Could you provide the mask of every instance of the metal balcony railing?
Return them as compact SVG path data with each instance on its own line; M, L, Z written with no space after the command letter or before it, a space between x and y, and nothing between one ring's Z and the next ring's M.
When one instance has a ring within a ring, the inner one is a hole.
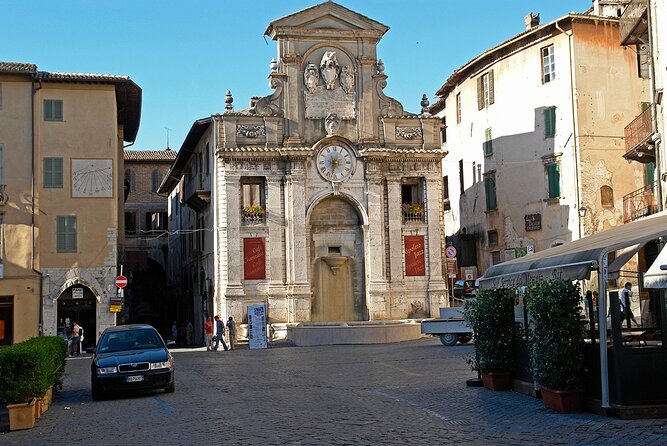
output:
M628 194L623 197L623 211L624 223L630 222L653 214L657 213L658 209L656 197L657 180L651 184L641 188Z
M653 133L652 122L652 106L649 106L629 124L624 128L624 133L626 149L626 153L636 149L647 141Z
M265 208L261 206L248 206L242 209L242 220L244 224L251 224L249 225L257 224L261 224L265 222Z

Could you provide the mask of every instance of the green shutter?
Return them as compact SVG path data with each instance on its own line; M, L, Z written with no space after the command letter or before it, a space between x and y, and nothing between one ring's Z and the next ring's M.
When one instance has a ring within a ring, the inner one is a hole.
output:
M486 205L486 210L489 211L495 210L497 207L495 178L486 178L485 181Z
M485 141L483 145L484 150L484 154L485 156L489 156L493 154L492 137L492 130L491 128L487 128L486 130L485 128Z
M482 110L484 107L484 101L483 80L483 76L481 76L477 78L477 92L478 106L478 110Z
M76 252L76 216L57 216L57 225L56 234L57 252Z
M44 158L44 171L43 175L44 179L44 188L63 188L63 158L49 158Z
M655 181L655 164L654 162L650 162L645 164L645 169L646 185L652 186Z
M489 86L489 104L494 104L495 100L494 95L494 70L492 69L488 72Z
M544 109L545 133L545 138L554 138L556 131L556 107L550 107Z
M556 198L560 197L560 176L559 167L556 163L547 165L548 189L549 198Z

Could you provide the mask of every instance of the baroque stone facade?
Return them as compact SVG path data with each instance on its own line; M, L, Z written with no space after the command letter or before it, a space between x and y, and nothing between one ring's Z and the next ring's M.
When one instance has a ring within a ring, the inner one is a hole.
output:
M417 115L405 112L401 104L382 93L388 82L382 62L377 59L376 46L388 27L330 1L271 22L265 33L278 42L279 61L271 66L269 78L274 94L255 100L248 110L229 110L213 116L216 150L217 259L216 312L245 321L245 308L250 303L266 302L272 323L289 323L307 321L370 320L434 316L445 303L445 284L442 273L441 194L442 188L440 134L440 120L427 114Z

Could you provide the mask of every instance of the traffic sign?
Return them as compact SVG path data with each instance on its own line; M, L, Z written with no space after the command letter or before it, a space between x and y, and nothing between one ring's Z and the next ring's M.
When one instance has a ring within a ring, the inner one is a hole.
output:
M128 282L128 278L122 275L120 275L116 278L115 283L117 287L122 289L125 288Z
M455 247L453 246L448 246L446 249L446 255L448 258L452 258L456 257L457 253L457 251Z

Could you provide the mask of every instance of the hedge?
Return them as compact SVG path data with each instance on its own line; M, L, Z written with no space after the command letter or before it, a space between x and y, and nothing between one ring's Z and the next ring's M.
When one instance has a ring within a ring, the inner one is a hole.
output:
M0 403L7 404L13 404L31 401L35 397L43 397L50 387L60 388L64 371L67 348L67 342L61 337L54 336L50 337L41 336L32 338L26 341L13 345L8 348L0 350Z

